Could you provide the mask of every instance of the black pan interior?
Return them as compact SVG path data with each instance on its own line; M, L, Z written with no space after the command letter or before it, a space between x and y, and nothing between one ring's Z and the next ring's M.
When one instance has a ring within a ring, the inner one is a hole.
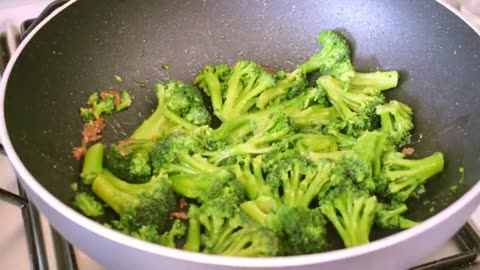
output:
M323 29L332 28L340 30L348 36L354 49L354 65L361 71L380 69L397 69L401 71L402 81L400 88L387 94L391 98L397 98L413 107L416 114L415 146L417 158L438 150L445 153L447 162L445 173L432 180L424 197L411 205L411 216L417 218L427 218L450 204L476 183L480 172L480 145L477 140L480 129L480 99L479 95L480 75L480 38L460 19L435 1L357 1L349 0L327 1L209 1L110 0L106 1L84 0L75 3L53 19L29 42L14 66L6 91L5 112L8 132L19 157L36 179L54 195L67 204L71 201L73 193L68 186L77 180L80 163L71 157L71 147L80 143L81 122L78 111L92 91L113 88L127 89L135 97L132 109L108 119L106 136L110 141L125 138L154 108L155 99L152 90L153 83L171 78L190 81L203 65L219 62L232 63L241 58L250 59L277 69L291 69L318 49L315 36ZM455 193L449 188L460 180L459 167L465 167L465 179ZM170 64L168 73L162 70L162 64ZM115 80L114 75L123 77L122 83Z

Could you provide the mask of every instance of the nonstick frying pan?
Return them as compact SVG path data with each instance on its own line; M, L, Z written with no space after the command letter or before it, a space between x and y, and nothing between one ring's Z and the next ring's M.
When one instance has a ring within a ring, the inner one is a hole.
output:
M476 183L480 172L480 144L477 139L480 129L480 39L477 33L449 9L434 1L376 1L372 0L304 1L213 1L105 0L70 1L36 26L23 42L5 71L0 90L0 138L30 198L51 223L67 240L110 269L223 269L246 268L257 269L274 268L297 269L404 269L414 264L448 239L463 225L480 201L480 186ZM92 91L113 88L129 89L134 97L134 107L108 120L105 137L112 141L123 138L132 131L155 106L148 100L155 100L151 89L156 82L174 79L190 81L203 65L221 62L232 63L241 58L250 59L277 69L291 69L318 49L316 35L326 28L339 30L350 39L354 53L354 64L358 70L400 69L402 79L399 88L387 94L389 98L396 98L412 106L415 113L416 132L413 138L416 154L420 157L437 150L444 152L447 161L445 172L429 182L427 192L418 200L410 203L410 217L426 220L412 229L387 235L374 233L372 243L354 248L337 250L319 254L278 258L232 258L185 252L148 243L120 234L90 220L70 207L73 193L69 185L77 180L80 163L71 156L71 148L79 143L82 124L77 111ZM465 167L464 181L460 181L459 167ZM162 63L171 65L167 73L161 70ZM123 77L121 84L114 79L114 74ZM451 185L459 185L456 193L450 190Z

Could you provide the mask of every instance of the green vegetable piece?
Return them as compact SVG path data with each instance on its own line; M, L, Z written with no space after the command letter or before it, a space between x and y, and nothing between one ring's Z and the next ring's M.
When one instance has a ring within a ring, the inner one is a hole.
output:
M104 214L104 209L103 205L99 202L92 196L87 193L83 192L75 194L75 195L73 203L76 207L82 211L82 213L89 217L98 217Z

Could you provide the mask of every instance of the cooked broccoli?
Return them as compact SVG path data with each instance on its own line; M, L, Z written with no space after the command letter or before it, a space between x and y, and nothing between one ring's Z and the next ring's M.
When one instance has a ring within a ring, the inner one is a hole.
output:
M185 224L181 221L181 220L177 219L173 222L171 229L169 231L162 234L159 239L159 244L170 247L175 248L176 246L176 240L179 238L183 237L185 234L187 229Z
M137 140L147 140L156 139L173 132L182 129L190 130L209 123L210 117L207 109L204 104L200 91L195 86L179 81L169 81L166 87L161 84L157 84L155 88L158 100L158 105L156 109L133 133L131 138Z
M88 103L91 107L93 116L97 119L103 114L110 114L114 112L115 108L115 96L112 94L101 95L97 92L93 92L95 93L91 94L88 100Z
M192 173L197 173L210 172L218 170L218 167L210 163L204 158L200 154L203 150L201 143L198 139L184 132L178 132L168 135L157 142L151 153L151 159L155 174L156 173L164 172L169 173L183 173L187 174Z
M190 206L188 214L190 220L186 243L183 249L192 250L199 250L203 252L228 256L261 257L276 255L278 248L278 241L274 233L269 230L258 225L248 219L236 205L230 201L221 199L217 199L204 203L201 207Z
M233 66L226 85L225 89L222 88L220 81L225 71L222 67L219 75L213 67L209 67L200 74L194 81L197 85L198 84L210 95L216 116L224 122L226 121L248 113L255 104L258 97L261 93L275 85L275 81L274 77L257 64L253 62L245 60L240 60Z
M102 204L92 196L87 193L83 192L78 192L80 193L76 193L74 199L73 204L85 214L86 216L91 217L96 217L100 216L104 214L104 208Z
M351 247L368 243L371 229L374 222L377 204L377 200L376 196L372 195L365 191L357 188L352 184L346 182L330 190L320 203L321 210L326 217L331 222L342 239L346 247Z
M95 119L95 115L94 117L93 112L91 108L82 108L84 107L80 108L80 115L84 123L90 123L94 121Z
M318 36L318 43L324 47L317 53L312 56L304 63L298 67L305 73L307 73L318 70L321 75L330 75L336 78L345 84L349 84L352 79L355 75L355 71L350 59L351 53L347 40L339 33L333 30L323 30Z
M403 203L395 203L389 204L379 203L377 207L376 213L375 224L381 228L390 229L407 229L417 225L418 222L413 221L402 216L400 216L408 210L407 206Z
M132 183L142 183L148 181L152 175L152 168L150 158L150 152L154 146L154 142L149 140L140 140L128 139L119 143L108 146L105 152L105 167L118 177L125 181Z
M280 240L280 249L279 253L285 255L294 255L314 253L322 251L325 247L327 243L326 236L326 221L322 213L319 208L311 209L303 207L287 208L289 207L281 207L277 211L276 215L267 221L267 227L274 231Z
M387 183L380 177L376 177L381 174L382 166L382 158L384 152L388 146L385 136L382 132L374 131L372 132L366 132L361 136L353 147L351 151L346 151L339 161L337 168L342 177L350 179L356 184L364 188L373 193L384 191Z
M222 111L223 107L223 99L227 86L227 82L229 78L230 74L230 68L225 64L221 64L216 66L205 66L201 73L194 78L194 84L201 88L209 96L210 96L213 109L215 115L220 115Z
M96 143L89 148L86 152L83 164L81 173L80 175L83 183L87 184L91 184L94 178L102 171L103 163L103 159L104 145L101 143Z
M118 102L115 106L116 111L121 111L126 109L130 107L132 102L132 100L130 96L127 91L122 91L120 94L120 102Z
M320 77L317 81L318 85L324 89L330 101L337 110L340 117L345 121L341 123L341 130L344 130L347 135L360 136L364 131L372 130L375 126L376 115L375 110L376 106L384 103L384 97L380 94L376 94L370 95L363 92L345 92L339 81L328 75Z
M381 122L381 130L386 133L389 139L396 145L401 145L406 144L410 142L411 132L414 126L412 118L412 110L406 105L402 103L395 100L393 100L388 103L379 105L376 108L376 114L380 116Z
M442 153L436 152L429 156L422 159L412 160L414 159L406 159L404 154L397 152L388 152L383 159L384 166L383 167L384 171L383 172L389 182L388 185L388 192L395 200L404 201L413 196L415 197L424 192L424 183L433 176L443 171L444 165L444 158Z
M378 71L374 72L366 72L368 73L355 72L355 74L351 81L350 88L353 89L373 88L377 89L381 91L390 89L396 87L399 79L399 75L397 71Z
M140 184L134 184L126 182L118 178L107 170L105 168L93 181L91 190L120 216L117 226L122 228L125 232L136 232L143 226L152 226L160 233L164 232L166 228L170 212L176 207L176 200L170 182L165 176L161 175L153 177L149 182Z
M227 145L223 148L216 151L204 152L203 155L207 156L210 161L215 164L218 164L224 160L238 155L247 154L260 154L269 152L275 149L273 143L281 140L294 133L294 127L292 124L290 119L281 113L274 113L268 118L260 118L256 117L254 123L250 125L251 130L253 134L243 143Z
M202 173L184 174L178 174L168 177L172 184L173 189L176 193L188 198L195 199L203 203L207 202L215 198L220 197L227 199L232 202L241 202L244 198L244 189L237 182L232 179L233 175L226 169L219 169L216 171Z
M278 103L282 99L286 98L290 99L301 94L304 90L307 84L306 76L302 69L298 68L290 73L286 74L286 76L276 82L275 86L272 87L263 92L258 98L256 102L256 106L260 109L264 109L269 103L273 101Z

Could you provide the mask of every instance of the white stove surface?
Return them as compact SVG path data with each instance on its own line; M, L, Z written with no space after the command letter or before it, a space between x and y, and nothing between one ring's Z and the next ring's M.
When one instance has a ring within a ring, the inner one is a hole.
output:
M22 218L20 209L15 206L0 202L0 216L2 219L0 230L0 269L11 269L26 270L30 269ZM52 0L0 0L0 23L8 22L18 27L24 20L36 17ZM461 11L474 24L480 29L480 0L445 0ZM17 184L14 172L6 156L0 155L0 188L8 190L17 194ZM52 244L50 229L44 217L42 217L43 225L43 230L46 244L49 269L54 270L59 270L55 264L54 254ZM81 270L87 269L92 270L99 270L104 268L95 262L79 250L75 250L78 267ZM459 250L453 240L447 243L442 249L436 251L429 257L424 259L423 262L428 262L440 258L454 254ZM473 215L470 221L476 228L480 228L480 206Z

